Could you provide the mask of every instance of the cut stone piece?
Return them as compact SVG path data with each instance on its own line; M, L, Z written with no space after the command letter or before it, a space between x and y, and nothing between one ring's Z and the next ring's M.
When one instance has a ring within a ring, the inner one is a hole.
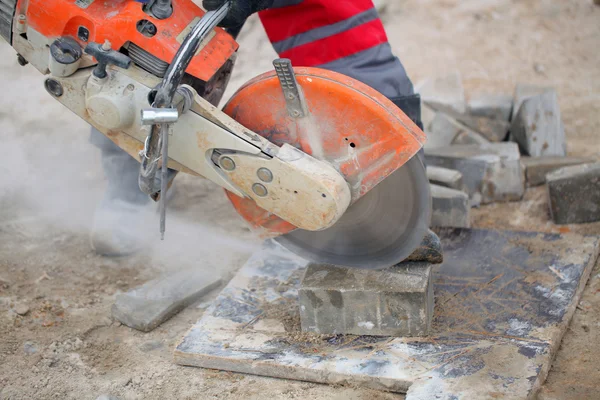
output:
M481 203L485 204L497 201L516 201L521 199L525 190L525 176L520 161L518 146L514 143L505 142L501 143L491 143L484 146L468 145L457 145L444 148L425 149L425 156L427 165L455 169L462 173L466 189L472 200L480 197Z
M600 163L590 163L588 164L570 166L559 169L548 174L546 178L548 191L550 211L555 224L586 223L600 221Z
M529 98L523 101L518 113L513 120L511 128L511 140L517 142L522 153L536 157L552 155L562 156L566 156L566 143L565 134L556 92L552 90Z
M527 99L544 93L548 91L554 91L553 87L546 87L537 85L527 84L520 83L516 85L514 96L513 104L512 119L517 115L523 102Z
M451 169L441 167L431 166L427 166L426 171L429 182L433 184L442 186L454 189L463 191L465 189L462 175L459 171Z
M464 192L449 188L431 184L432 208L431 227L455 227L466 228L470 227L470 210L471 208L468 195Z
M436 115L430 125L428 132L428 141L425 146L428 148L435 148L447 146L453 144L476 144L480 145L489 143L489 141L481 135L459 122L454 118L442 112L437 112Z
M484 117L494 119L508 123L510 121L513 104L513 97L509 95L483 94L479 94L472 96L468 104L468 112L471 116L480 117Z
M168 276L151 281L126 293L118 295L112 309L112 315L115 319L132 328L145 332L149 332L176 314L188 305L196 301L213 289L219 286L222 279L213 271L185 270Z
M424 103L422 99L421 100L421 120L423 124L424 130L426 132L428 132L431 124L434 119L436 115L436 112L430 107Z
M434 303L431 265L427 263L413 263L407 262L384 270L368 270L310 263L305 273L299 291L301 326L303 331L321 334L345 334L400 337L405 336L426 336L430 330Z
M455 123L462 127L463 130L468 129L476 133L477 135L490 142L500 142L506 139L510 126L510 124L506 121L471 115L457 112L451 108L446 106L441 106L437 111L446 114L451 118L456 121ZM458 144L472 144L470 143L464 142L462 143L455 143ZM478 143L481 141L476 141L474 143Z
M460 113L466 113L466 108L465 93L460 72L456 72L446 76L433 79L428 79L422 82L417 86L416 90L426 104L437 110L440 107L449 107Z
M593 158L570 157L552 156L546 156L542 157L522 157L521 160L524 167L528 186L535 186L540 185L546 182L546 175L553 171L566 166L577 165L596 162Z

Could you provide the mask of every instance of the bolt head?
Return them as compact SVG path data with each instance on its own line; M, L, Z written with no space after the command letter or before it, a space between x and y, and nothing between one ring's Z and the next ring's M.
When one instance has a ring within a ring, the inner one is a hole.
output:
M107 51L111 50L112 49L112 45L110 41L106 39L102 46L102 50Z
M268 193L268 192L265 186L259 183L255 183L254 185L253 183L252 189L255 194L260 197L265 197Z
M219 161L221 168L227 171L231 171L235 170L236 166L234 160L229 157L222 157Z
M258 178L262 181L267 183L272 182L273 178L273 176L272 172L268 169L263 167L258 169L257 174Z

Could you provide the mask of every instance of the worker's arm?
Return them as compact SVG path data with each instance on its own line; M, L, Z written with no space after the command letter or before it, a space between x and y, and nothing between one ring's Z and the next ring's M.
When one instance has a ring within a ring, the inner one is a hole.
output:
M259 11L265 10L273 5L274 0L229 0L231 4L231 7L229 12L225 19L218 25L220 26L230 28L234 28L242 25L249 16ZM203 7L208 11L215 10L225 3L228 0L203 0Z

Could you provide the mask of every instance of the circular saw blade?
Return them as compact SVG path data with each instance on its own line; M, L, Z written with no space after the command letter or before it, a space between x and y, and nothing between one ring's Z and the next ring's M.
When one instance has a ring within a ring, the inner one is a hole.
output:
M274 239L279 243L296 254L314 262L354 267L364 269L381 269L397 264L409 256L420 244L429 226L431 211L431 200L429 186L424 166L418 156L414 156L404 165L389 176L350 207L335 225L322 231L312 232L298 229Z

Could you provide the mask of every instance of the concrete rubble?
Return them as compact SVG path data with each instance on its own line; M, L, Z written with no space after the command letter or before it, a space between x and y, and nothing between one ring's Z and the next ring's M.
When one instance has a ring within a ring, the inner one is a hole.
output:
M473 203L477 204L479 200L483 205L497 201L516 201L521 199L525 190L525 176L520 161L520 155L516 143L504 142L502 143L491 143L484 146L470 145L457 145L444 148L426 149L425 154L427 165L447 168L456 170L462 173L466 189Z
M426 171L429 182L433 184L442 186L457 190L463 191L465 188L462 174L456 170L441 167L431 166L427 166Z
M312 264L307 267L299 291L301 325L303 331L321 334L345 334L399 337L408 336L424 336L429 333L433 312L434 302L431 264L406 262L384 270L365 270L328 265Z
M541 185L546 182L546 175L551 172L566 166L577 165L594 162L592 158L551 156L545 156L543 157L522 157L521 161L525 169L527 184L531 187Z
M151 281L126 293L118 295L112 309L113 318L130 327L145 332L149 332L176 314L190 304L198 300L204 295L220 285L221 277L213 271L184 270L162 278Z
M587 164L577 165L565 167L550 173L546 176L550 211L552 218L556 224L584 223L600 221L600 163L589 163Z
M465 192L433 184L431 184L432 208L431 227L461 227L466 228L470 227L470 213L471 207L469 197Z
M529 155L537 157L551 155L562 156L566 156L566 142L563 122L562 121L556 91L549 89L540 94L524 99L517 113L513 119L511 127L511 139L519 144L519 148L523 154Z

